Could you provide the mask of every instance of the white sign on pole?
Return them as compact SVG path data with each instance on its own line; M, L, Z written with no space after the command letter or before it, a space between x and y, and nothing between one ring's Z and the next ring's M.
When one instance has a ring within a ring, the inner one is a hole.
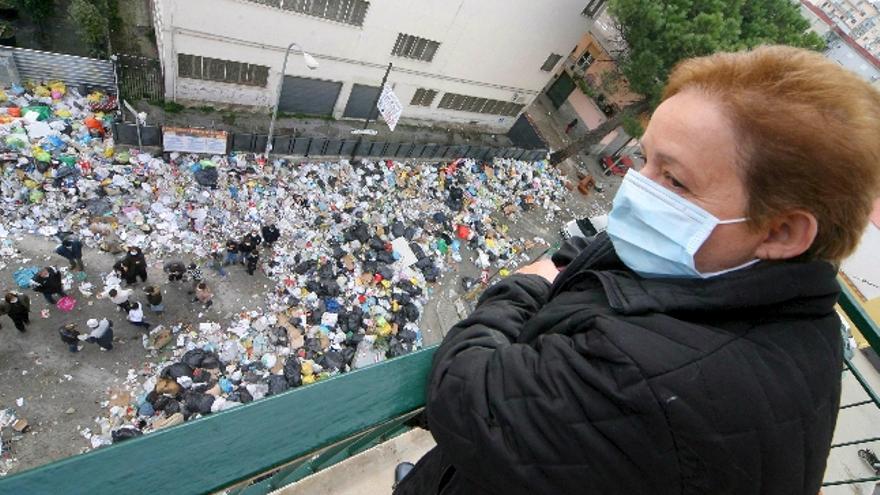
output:
M394 93L390 84L386 83L383 89L378 102L377 107L387 124L390 130L393 132L401 116L403 107L399 99Z

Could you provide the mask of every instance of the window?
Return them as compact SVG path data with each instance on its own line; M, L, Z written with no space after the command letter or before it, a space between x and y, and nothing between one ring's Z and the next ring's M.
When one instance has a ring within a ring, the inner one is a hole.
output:
M438 106L440 108L476 113L508 116L515 117L524 107L524 105L496 100L462 95L451 93L445 93Z
M595 60L591 53L587 51L577 60L576 65L580 70L586 70Z
M607 0L590 0L585 8L582 12L582 15L589 17L596 17L597 15L605 4Z
M437 91L422 88L418 88L415 93L410 104L412 105L430 107L433 101L437 94Z
M414 59L428 62L432 61L441 43L422 38L400 33L396 41L392 51L392 55Z
M540 70L549 72L553 70L557 63L561 60L562 56L558 54L551 53L546 60L542 66Z
M234 84L263 87L267 86L269 67L238 62L184 54L178 54L178 75L182 77Z
M249 0L252 2L329 20L357 26L362 26L371 2L364 0Z

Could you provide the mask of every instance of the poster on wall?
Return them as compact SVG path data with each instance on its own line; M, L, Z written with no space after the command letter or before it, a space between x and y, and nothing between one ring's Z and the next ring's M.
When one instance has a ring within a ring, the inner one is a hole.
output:
M192 153L225 155L227 150L228 133L225 131L202 129L171 127L163 127L163 147L166 152L187 152Z
M383 89L377 104L377 108L387 124L390 130L393 132L401 116L403 107L400 101L393 91L391 85L386 83Z

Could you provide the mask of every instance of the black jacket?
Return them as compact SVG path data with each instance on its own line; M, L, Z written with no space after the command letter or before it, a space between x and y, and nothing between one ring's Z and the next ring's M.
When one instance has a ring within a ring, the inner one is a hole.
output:
M280 237L280 233L278 229L275 225L263 225L261 231L263 240L268 244L272 244L277 241Z
M835 267L825 262L768 262L712 279L642 279L622 266L604 233L573 259L554 258L558 265L568 265L552 286L536 275L515 275L486 290L473 314L451 329L436 354L427 394L427 420L438 446L426 455L399 487L395 494L604 494L815 495L819 491L838 410L842 363L842 343L834 305L838 297Z
M33 283L32 287L35 291L52 294L63 293L63 285L61 275L59 271L53 267L48 267L48 275L45 277L40 276L38 272L32 279Z

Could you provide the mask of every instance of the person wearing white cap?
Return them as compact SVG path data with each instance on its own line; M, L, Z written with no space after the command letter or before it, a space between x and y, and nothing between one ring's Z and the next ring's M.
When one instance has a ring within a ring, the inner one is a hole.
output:
M112 344L113 338L113 325L112 321L105 318L98 320L93 318L87 321L87 325L90 330L89 335L81 335L79 338L91 343L97 343L102 351L112 350L113 346Z

